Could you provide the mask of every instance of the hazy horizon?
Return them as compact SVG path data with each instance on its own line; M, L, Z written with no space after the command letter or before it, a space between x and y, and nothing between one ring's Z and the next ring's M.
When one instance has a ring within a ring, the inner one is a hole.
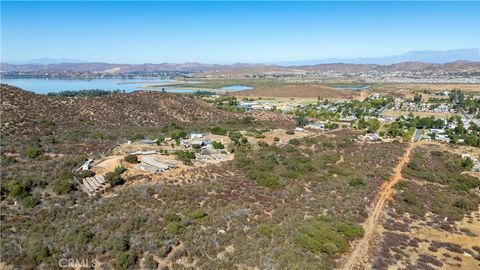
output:
M17 2L1 1L2 38L1 42L2 62L25 62L41 58L62 58L93 62L136 64L149 63L179 63L196 62L210 64L255 63L269 63L312 60L330 58L376 58L403 54L411 51L428 50L452 50L464 48L479 48L480 26L478 15L480 4L476 2L322 2L283 2L279 3L265 2L210 2L206 3L166 2Z

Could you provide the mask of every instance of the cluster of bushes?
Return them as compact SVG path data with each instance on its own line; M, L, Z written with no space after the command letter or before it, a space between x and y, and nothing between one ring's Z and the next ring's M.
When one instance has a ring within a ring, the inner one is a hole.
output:
M124 91L122 90L113 90L113 91L97 89L92 89L90 90L86 90L70 91L50 92L46 95L56 97L92 97L103 96L107 95L124 93Z
M247 177L257 182L260 186L264 186L270 188L276 188L281 186L280 178L296 179L299 180L309 175L314 174L317 170L314 165L312 158L301 154L301 150L291 146L279 147L273 144L269 146L267 142L260 141L261 150L258 150L253 153L244 146L237 147L235 154L235 163L237 167L244 171ZM299 144L303 141L297 139L289 141L290 143Z
M195 159L195 152L191 151L186 151L180 150L175 152L176 158L181 161L185 164L190 165L192 165L192 159Z
M374 118L369 119L367 120L363 117L358 120L357 127L359 129L367 130L367 132L372 133L376 131L380 128L380 122L378 119Z
M73 180L73 174L68 171L63 171L58 174L57 179L50 183L51 187L52 185L52 190L58 195L63 195L75 190L75 186L72 180Z
M337 223L332 221L326 217L323 217L319 219L302 226L299 230L296 236L296 243L313 253L339 254L346 252L349 248L348 240L363 236L364 232L363 228L361 226L348 222L343 222Z
M175 130L170 133L170 136L172 140L177 140L187 137L187 133L185 131L181 130Z
M237 146L242 145L244 145L248 143L248 139L242 135L239 131L230 131L228 135L230 139L233 143L233 145Z
M109 183L113 186L121 185L125 183L125 180L123 179L121 175L126 169L122 166L117 166L113 172L110 172L106 173L104 177L106 182Z
M423 180L441 184L441 186L430 184L420 186L414 183L402 181L396 187L403 191L396 196L398 198L396 207L399 212L408 212L422 218L428 210L442 217L448 217L449 220L459 220L466 214L477 209L480 202L480 196L471 191L473 188L480 187L480 181L473 177L461 173L472 166L471 160L467 159L462 159L457 155L446 152L436 151L428 151L428 149L421 148L416 150L413 155L409 164L403 171L403 176L407 178Z
M211 133L217 135L227 135L227 130L226 128L218 127L214 127L211 129Z
M4 186L9 196L16 199L20 201L23 206L28 208L32 208L41 203L40 198L35 195L32 195L31 192L35 184L35 182L30 178L26 178L19 181L12 180L5 182Z

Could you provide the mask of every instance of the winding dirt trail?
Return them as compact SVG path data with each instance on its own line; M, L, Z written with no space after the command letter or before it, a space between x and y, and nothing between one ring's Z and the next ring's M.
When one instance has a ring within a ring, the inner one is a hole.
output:
M380 236L381 228L381 221L383 217L385 204L392 197L394 190L394 185L400 180L402 176L401 172L403 167L409 162L411 151L415 144L411 142L408 147L402 158L395 168L394 173L390 179L382 184L381 189L375 202L364 225L365 234L354 246L341 265L340 269L350 270L355 269L365 269L370 259L369 253Z

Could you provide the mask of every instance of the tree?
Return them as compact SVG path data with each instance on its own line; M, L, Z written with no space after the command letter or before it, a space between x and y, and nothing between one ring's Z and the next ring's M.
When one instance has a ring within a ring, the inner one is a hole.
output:
M480 143L480 141L478 137L475 133L471 132L465 139L465 143L468 145L478 147Z
M136 163L140 163L139 162L137 155L130 154L130 155L125 156L125 158L124 158L126 162L134 164Z
M162 136L161 136L156 140L156 144L159 145L161 145L165 140L166 139Z
M305 116L301 115L297 117L297 125L301 127L305 126L307 122Z
M176 140L178 140L186 137L187 135L188 134L184 131L182 130L178 130L176 131L172 131L170 134L171 139Z
M220 142L213 141L212 144L213 148L216 149L223 149L225 148L223 144Z
M473 160L469 157L465 158L467 159L463 159L461 163L462 167L468 170L470 170L474 165Z
M417 94L417 92L414 96L414 97L413 101L417 103L418 101L419 103L422 99L422 95L421 94Z
M104 177L106 182L110 183L113 186L121 185L124 184L124 180L120 177L122 176L116 172L107 172Z

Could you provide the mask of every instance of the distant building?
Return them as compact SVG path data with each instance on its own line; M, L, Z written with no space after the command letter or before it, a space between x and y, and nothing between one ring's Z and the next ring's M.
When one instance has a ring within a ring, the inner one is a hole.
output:
M129 154L136 155L150 155L155 154L158 152L154 150L142 151L138 150L133 152L132 152Z
M196 140L191 142L192 147L202 147L206 146L211 143L210 141L206 140Z
M191 133L190 138L193 139L203 138L204 135L200 133Z
M153 173L159 173L169 169L177 167L177 164L176 164L172 162L160 161L157 159L153 157L143 157L141 163L137 165L137 168L146 171Z
M89 159L83 163L78 169L77 171L84 170L85 170L85 171L90 169L91 167L91 165L93 161L93 159Z
M321 130L325 129L325 124L320 122L315 122L317 123L311 123L305 126L305 128L314 129Z

